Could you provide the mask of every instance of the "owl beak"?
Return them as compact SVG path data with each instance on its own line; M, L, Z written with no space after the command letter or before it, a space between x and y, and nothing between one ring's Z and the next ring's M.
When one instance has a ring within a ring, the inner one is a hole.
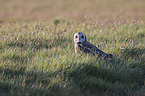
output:
M79 39L80 41L80 38Z

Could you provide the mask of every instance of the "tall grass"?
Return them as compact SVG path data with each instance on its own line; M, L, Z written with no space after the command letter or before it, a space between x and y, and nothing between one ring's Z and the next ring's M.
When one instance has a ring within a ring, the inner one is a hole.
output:
M61 96L78 95L76 96L85 95L89 96L92 95L120 95L118 96L127 95L144 95L145 67L145 42L144 44L145 36L145 27L144 23L138 22L119 23L118 21L114 21L114 23L109 22L103 20L99 21L86 19L85 22L81 21L77 21L68 19L61 19L53 19L47 22L18 23L5 24L1 25L0 36L0 48L1 52L0 59L0 95L34 95L38 96L43 95L57 95ZM83 31L86 34L88 41L99 46L100 49L108 53L114 53L114 59L111 61L106 61L101 59L94 56L83 54L75 54L74 49L73 37L74 33L79 31Z
M8 0L0 0L0 71L0 96L15 96L19 95L26 96L97 96L95 95L104 96L144 96L145 94L145 29L145 5L145 0L102 0L50 0L14 0L16 1ZM99 48L107 53L113 53L114 59L110 61L101 59L96 56L93 56L89 54L75 54L74 48L73 37L74 33L81 31L86 34L88 41L99 47Z

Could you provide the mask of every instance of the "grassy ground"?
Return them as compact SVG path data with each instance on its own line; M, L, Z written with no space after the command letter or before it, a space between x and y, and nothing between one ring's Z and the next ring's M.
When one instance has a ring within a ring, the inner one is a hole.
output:
M115 0L95 1L89 2L89 0L80 1L76 0L70 1L60 0L59 3L55 0L49 2L45 0L42 3L37 0L25 1L27 0L14 0L16 2L0 0L1 9L0 10L0 53L1 51L0 60L0 95L8 96L10 95L14 96L18 95L38 96L76 96L94 96L98 95L107 96L143 96L145 89L145 40L145 12L144 0L136 1L138 0L132 0L124 1L120 0L116 1ZM103 60L94 56L82 54L76 55L74 51L73 34L79 31L84 32L90 42L98 46L102 50L108 53L113 53L115 58L111 61Z

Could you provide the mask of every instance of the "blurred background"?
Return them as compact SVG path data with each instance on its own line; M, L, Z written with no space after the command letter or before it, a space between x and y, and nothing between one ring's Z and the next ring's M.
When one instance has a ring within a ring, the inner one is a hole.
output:
M24 21L41 20L41 21L48 20L52 18L60 17L65 18L75 18L79 19L87 17L92 18L109 18L107 19L122 18L132 20L138 19L141 20L145 20L145 0L0 0L0 22L20 21Z

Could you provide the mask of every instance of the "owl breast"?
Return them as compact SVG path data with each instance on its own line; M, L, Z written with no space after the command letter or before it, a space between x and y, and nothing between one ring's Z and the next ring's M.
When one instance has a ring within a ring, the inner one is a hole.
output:
M78 53L82 52L85 53L90 53L91 52L92 54L93 49L92 51L93 48L86 46L84 42L84 44L82 43L80 44L75 44L75 52Z
M90 53L92 50L90 48L86 47L82 44L78 44L78 46L79 50L85 53Z

